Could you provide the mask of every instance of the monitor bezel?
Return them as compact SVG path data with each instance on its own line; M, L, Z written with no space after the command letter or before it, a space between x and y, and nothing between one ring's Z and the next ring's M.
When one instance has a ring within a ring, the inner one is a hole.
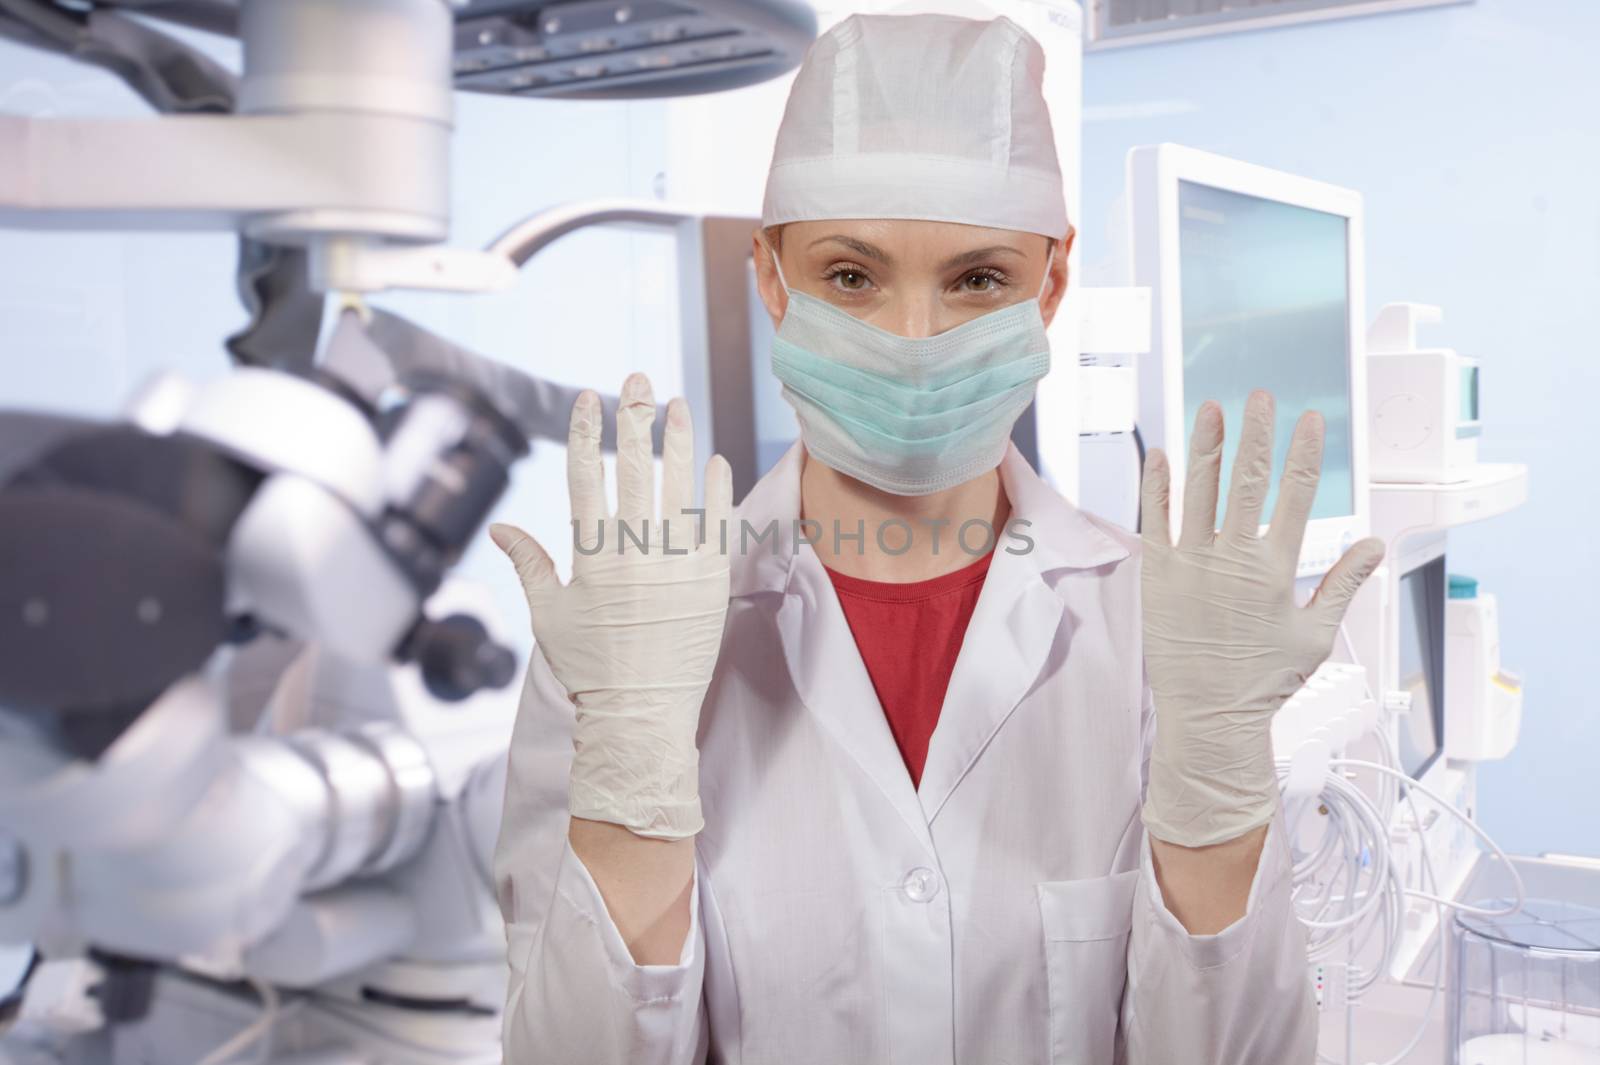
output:
M1172 470L1170 513L1181 514L1188 446L1182 378L1182 335L1179 239L1179 183L1187 182L1340 216L1346 220L1350 355L1352 514L1308 521L1297 569L1298 578L1322 575L1350 543L1368 534L1370 527L1367 400L1363 201L1359 192L1171 143L1132 149L1128 157L1128 221L1134 284L1151 289L1152 323L1150 352L1139 364L1140 426L1146 448L1163 448ZM1179 520L1172 520L1172 533L1177 536Z

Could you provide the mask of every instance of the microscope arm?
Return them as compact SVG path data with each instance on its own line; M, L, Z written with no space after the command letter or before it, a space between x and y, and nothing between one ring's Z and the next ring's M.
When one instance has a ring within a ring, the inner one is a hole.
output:
M367 220L391 237L414 240L440 240L448 231L447 176L442 167L418 166L417 161L447 153L448 126L370 115L306 114L298 115L186 115L128 119L0 118L0 225L16 227L110 229L238 229L253 233L287 225L293 220L348 218L353 227ZM366 146L363 152L348 151L352 142Z

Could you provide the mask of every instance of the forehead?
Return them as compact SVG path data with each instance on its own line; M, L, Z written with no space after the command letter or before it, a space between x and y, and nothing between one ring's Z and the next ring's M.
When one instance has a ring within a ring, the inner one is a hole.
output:
M892 219L850 219L795 222L785 224L783 234L784 251L799 254L837 254L850 251L850 245L865 245L883 252L891 259L920 259L926 257L943 257L975 248L994 247L1010 248L1019 253L1042 252L1045 241L1039 237L1018 231L939 221Z

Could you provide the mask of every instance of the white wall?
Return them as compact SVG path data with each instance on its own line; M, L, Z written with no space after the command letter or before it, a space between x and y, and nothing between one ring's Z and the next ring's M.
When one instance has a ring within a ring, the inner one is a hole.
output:
M1138 143L1178 142L1359 189L1366 196L1369 318L1385 302L1406 300L1443 305L1446 320L1424 335L1484 360L1484 461L1518 461L1531 466L1531 501L1516 513L1452 533L1449 568L1476 577L1500 598L1503 664L1526 677L1527 697L1521 743L1507 760L1482 767L1479 809L1485 826L1506 848L1525 853L1556 851L1600 856L1594 777L1600 756L1600 700L1584 680L1600 586L1600 553L1592 545L1600 520L1600 499L1591 465L1595 396L1600 393L1600 117L1600 6L1583 0L1478 0L1476 4L1093 54L1085 60L1084 200L1088 282L1113 283L1105 257L1112 200L1122 191L1125 151Z

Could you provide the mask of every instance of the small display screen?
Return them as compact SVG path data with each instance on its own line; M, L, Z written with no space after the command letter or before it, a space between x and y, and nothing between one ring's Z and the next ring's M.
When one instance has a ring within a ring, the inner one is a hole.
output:
M1398 731L1400 764L1404 772L1416 779L1440 754L1443 734L1444 696L1443 692L1446 580L1443 556L1403 574L1399 580L1398 688L1411 695L1411 710L1401 721Z
M1301 413L1312 408L1323 414L1326 430L1322 476L1310 518L1350 517L1355 509L1351 415L1348 220L1341 216L1180 180L1178 189L1185 432L1192 432L1198 408L1209 398L1222 404L1225 428L1220 497L1225 501L1247 396L1260 387L1274 394L1277 414L1272 488L1262 513L1269 520L1295 424ZM1170 449L1187 448L1187 439L1170 442Z
M1461 394L1459 420L1463 422L1477 422L1479 418L1479 366L1463 366L1461 370L1460 387Z

